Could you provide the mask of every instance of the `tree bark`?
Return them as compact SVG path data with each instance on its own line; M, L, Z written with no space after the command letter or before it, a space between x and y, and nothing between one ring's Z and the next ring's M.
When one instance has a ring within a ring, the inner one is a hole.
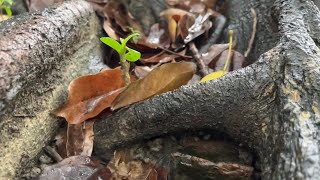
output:
M266 0L261 2L251 1L247 3L235 1L230 1L230 6L227 13L230 20L229 28L234 27L238 30L238 38L239 49L243 52L250 37L251 20L249 14L251 4L258 14L258 28L255 42L252 53L249 57L250 62L259 56L258 60L251 65L238 71L232 72L217 80L201 84L196 84L182 87L175 91L163 94L120 110L105 120L95 124L95 151L102 156L106 150L121 146L125 146L131 143L157 136L190 130L209 129L227 134L236 141L245 144L258 154L261 164L263 179L317 179L320 175L319 124L320 120L319 109L320 72L319 68L320 62L319 50L318 46L320 41L320 15L319 10L311 0L278 0L274 2Z
M12 179L30 165L34 165L35 159L41 152L43 147L45 147L55 134L61 121L50 115L50 111L62 104L66 98L67 93L66 89L70 81L81 75L98 72L103 66L98 65L102 63L102 57L101 44L97 35L99 27L98 20L90 4L84 1L70 1L58 7L48 9L40 13L26 14L14 17L10 20L1 23L0 28L0 179Z

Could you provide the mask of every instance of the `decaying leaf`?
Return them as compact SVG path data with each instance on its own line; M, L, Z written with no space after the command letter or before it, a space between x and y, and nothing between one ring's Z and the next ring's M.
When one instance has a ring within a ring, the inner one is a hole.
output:
M84 129L83 127L84 136L83 149L81 153L79 154L82 155L87 156L91 156L93 148L93 143L94 133L93 128L94 122L93 120L89 120L84 122Z
M206 65L209 65L211 63L215 64L215 63L218 59L218 58L221 54L224 51L228 49L229 45L229 43L225 44L215 44L210 47L208 53L205 53L201 55L201 57Z
M210 68L214 68L215 71L223 70L224 68L225 64L226 66L226 70L227 72L230 71L230 63L229 63L226 65L226 61L228 57L229 53L228 50L224 50L226 51L223 51L216 62L212 61L209 65ZM233 57L233 51L231 51L230 55L230 59L234 58Z
M92 174L99 169L103 167L102 166L99 161L93 161L89 158L91 157L83 156L72 156L58 163L51 166L46 167L43 171L39 178L40 180L44 180L65 179L86 179Z
M108 165L108 169L109 169L112 175L111 174L111 179L120 179L141 180L167 180L168 173L167 172L164 168L155 166L155 165L145 163L139 160L134 160L128 150L120 150L114 152L114 156L111 160Z
M83 126L84 125L83 122L79 124L68 124L67 131L67 138L66 147L67 157L78 155L80 155L83 150L84 137Z
M165 64L161 66L156 68L152 71L144 78L137 81L133 82L128 86L125 89L113 102L111 108L113 110L123 107L136 102L141 101L156 95L169 91L176 89L185 84L191 79L196 70L195 64L188 62L180 61L182 62Z
M124 87L124 82L122 78L122 73L120 68L117 68L109 70L105 70L97 74L84 76L78 78L72 81L69 86L69 90L68 99L66 103L61 107L55 110L53 113L58 116L63 117L67 120L69 124L79 124L85 120L96 116L103 110L109 107L117 95L121 92L121 88Z
M244 55L237 51L234 51L232 61L233 70L237 70L242 68L243 67L245 62L245 58Z

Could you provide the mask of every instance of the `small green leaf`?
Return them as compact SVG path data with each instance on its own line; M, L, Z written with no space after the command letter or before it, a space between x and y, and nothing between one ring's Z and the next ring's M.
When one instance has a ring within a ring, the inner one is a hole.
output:
M12 16L12 12L10 8L11 7L7 7L6 5L5 9L6 13L10 18Z
M7 5L11 6L13 3L13 1L11 0L5 0L2 2L6 5Z
M130 62L134 62L140 59L141 55L141 53L133 49L126 47L127 51L128 51L125 55L126 60Z
M123 52L123 48L124 49L122 45L121 47L121 44L115 40L109 37L103 37L99 39L105 44L109 46L115 50L120 54L124 53Z
M134 33L130 35L124 39L120 39L121 41L122 47L125 48L128 41L132 38L136 36L140 36L139 35L138 33Z

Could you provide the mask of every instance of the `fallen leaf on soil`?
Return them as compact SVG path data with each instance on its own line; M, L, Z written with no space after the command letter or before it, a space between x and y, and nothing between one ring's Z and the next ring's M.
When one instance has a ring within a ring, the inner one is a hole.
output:
M81 123L79 124L68 124L67 131L67 136L66 147L67 157L78 155L82 154L83 148L84 137L83 126L85 124Z
M66 179L73 179L77 178L82 179L86 179L92 174L99 169L103 167L102 166L99 161L93 161L89 158L91 157L83 156L72 156L56 164L46 167L43 171L39 178L39 180L45 180Z
M214 61L212 61L209 65L209 67L214 68L215 71L223 70L224 66L225 66L228 55L228 50L224 50L226 51L223 51L217 61L213 64ZM227 66L226 70L227 72L230 71L230 63L228 63ZM231 60L233 57L233 51L231 51L230 58Z
M233 68L231 69L236 70L240 69L244 66L245 60L245 59L244 55L237 51L234 51L233 55L232 64L233 64Z
M123 151L116 151L114 152L114 156L111 160L108 165L109 170L111 171L112 175L111 179L121 179L140 180L167 180L168 173L167 172L164 168L158 167L154 165L145 163L139 160L136 160L131 157L130 153L126 150L121 150Z
M224 51L228 49L229 45L228 43L226 44L215 44L210 47L208 53L205 53L201 55L203 60L206 65L209 65L211 63L215 64L215 63L218 59L218 58L221 54ZM211 68L213 68L212 66Z
M115 98L121 91L124 86L124 82L122 77L122 73L120 68L117 68L109 70L104 70L98 74L83 76L76 79L71 82L68 89L69 89L68 99L66 103L61 107L53 111L53 113L58 116L63 117L67 120L69 124L78 124L90 118L94 117L100 113L100 112L109 107Z
M84 135L84 139L82 153L81 151L80 155L91 156L93 148L93 143L94 133L93 129L94 121L92 120L88 120L84 122L84 130L83 128Z
M111 108L113 110L123 107L136 102L141 101L156 95L169 91L176 89L183 85L187 84L187 83L192 77L196 70L196 65L192 63L188 62L180 61L182 62L165 64L161 66L156 68L152 71L144 78L137 81L133 82L128 86L125 89L113 102Z

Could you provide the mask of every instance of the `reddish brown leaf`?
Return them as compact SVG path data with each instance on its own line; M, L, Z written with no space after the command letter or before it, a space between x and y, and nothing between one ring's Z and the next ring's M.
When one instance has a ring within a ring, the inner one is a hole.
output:
M63 117L71 124L79 124L85 120L96 116L103 110L109 107L115 98L120 92L122 87L124 87L124 82L122 78L122 73L120 68L115 68L117 69L105 70L97 74L84 76L78 78L72 81L69 86L69 93L67 102L61 107L54 111L54 114L58 116Z
M188 30L194 23L194 19L193 15L192 17L189 13L183 16L182 17L178 23L178 35L180 35L183 40L187 37L189 33Z
M180 61L182 62L165 64L161 66L156 68L152 71L144 78L137 81L133 82L128 86L125 89L113 102L111 108L113 110L123 107L136 102L141 101L156 95L169 91L176 89L185 84L191 79L196 70L195 64L188 62Z

